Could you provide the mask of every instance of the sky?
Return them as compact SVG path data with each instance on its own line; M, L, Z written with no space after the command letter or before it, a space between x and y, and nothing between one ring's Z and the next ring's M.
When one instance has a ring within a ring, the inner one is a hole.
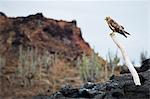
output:
M92 48L101 56L102 56L105 60L108 55L108 51L114 53L118 52L118 56L122 59L122 56L119 50L114 43L109 35L111 31L108 26L104 20L106 16L110 16L120 24L124 26L126 31L128 31L131 35L126 38L121 35L117 35L118 40L123 44L131 60L135 62L135 64L139 65L140 59L140 53L144 51L148 51L148 56L150 56L150 5L150 1L148 0L0 0L0 11L4 12L7 16L13 17L22 16L27 16L31 14L35 14L39 12L42 12L45 17L59 20L63 20L70 21L75 19L77 22L77 26L81 28L82 34L83 37L85 41L89 43L91 47ZM121 63L123 63L123 60L121 60Z

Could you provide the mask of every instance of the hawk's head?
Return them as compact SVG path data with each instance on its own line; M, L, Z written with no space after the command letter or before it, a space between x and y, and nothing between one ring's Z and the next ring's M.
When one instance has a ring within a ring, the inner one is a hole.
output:
M107 21L111 20L110 16L109 16L104 19Z

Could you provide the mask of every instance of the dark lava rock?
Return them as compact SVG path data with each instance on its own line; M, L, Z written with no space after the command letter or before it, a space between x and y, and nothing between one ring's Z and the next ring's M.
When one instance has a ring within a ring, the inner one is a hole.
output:
M115 75L110 78L110 80L104 83L89 83L91 82L86 83L79 88L74 88L70 85L63 86L59 91L50 96L46 98L35 98L38 99L150 99L150 68L149 70L150 64L150 59L148 59L143 62L142 66L145 66L143 67L139 67L142 69L140 73L139 73L142 84L141 86L136 86L133 81L132 75L130 73L126 74L122 74L121 76L115 76Z
M146 59L146 60L142 62L142 65L138 71L143 72L149 69L150 69L150 58L148 59Z
M139 74L140 71L141 72L148 71L146 70L150 69L150 58L148 59L147 59L142 62L142 66L140 67L135 67L135 68ZM120 74L129 73L131 72L127 69L122 68L124 69L120 72ZM125 68L126 68L126 67L125 66Z
M79 90L74 88L70 85L65 85L67 86L63 86L60 90L60 94L61 93L64 95L62 96L69 97L74 97L72 98L76 97L75 98L78 96L79 92Z

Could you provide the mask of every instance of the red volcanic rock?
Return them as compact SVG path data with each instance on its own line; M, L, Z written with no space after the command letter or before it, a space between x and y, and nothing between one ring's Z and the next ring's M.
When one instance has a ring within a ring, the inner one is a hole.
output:
M91 49L88 43L86 43L82 37L82 34L80 28L76 26L76 21L74 20L70 22L65 21L61 20L57 20L46 18L40 13L38 13L34 15L30 15L26 17L8 17L3 13L1 11L0 16L0 38L1 42L4 47L2 48L0 48L2 52L0 53L2 53L6 52L12 48L16 48L20 46L21 45L25 47L30 46L42 48L46 49L51 53L56 53L63 54L67 59L68 60L74 60L84 52L85 54L90 55L91 51Z

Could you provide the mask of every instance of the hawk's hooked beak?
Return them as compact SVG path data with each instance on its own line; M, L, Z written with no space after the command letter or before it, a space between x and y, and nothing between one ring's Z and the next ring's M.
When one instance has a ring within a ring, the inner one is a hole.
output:
M106 22L108 19L108 17L105 17Z
M104 20L108 21L110 18L110 16L108 16L104 18L106 19Z

